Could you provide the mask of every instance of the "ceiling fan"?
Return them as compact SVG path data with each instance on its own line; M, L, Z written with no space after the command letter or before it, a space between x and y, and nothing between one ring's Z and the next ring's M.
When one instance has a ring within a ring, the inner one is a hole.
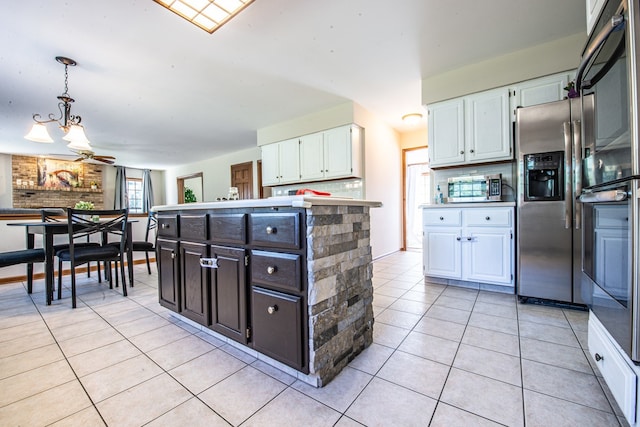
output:
M93 160L104 163L109 164L114 164L115 157L111 156L96 155L93 151L81 150L83 151L76 151L76 153L79 157L75 161L77 162L87 160Z

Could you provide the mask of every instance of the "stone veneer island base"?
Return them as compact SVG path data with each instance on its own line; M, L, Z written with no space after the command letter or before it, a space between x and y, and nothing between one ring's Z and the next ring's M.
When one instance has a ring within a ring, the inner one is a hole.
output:
M235 347L316 387L322 387L334 378L347 364L372 343L373 323L372 255L370 241L370 208L382 206L379 202L327 197L290 196L265 199L153 207L159 218L157 258L158 262L160 303L178 313L177 317L229 343ZM237 251L239 263L229 262L231 251ZM238 309L225 318L230 306ZM217 264L218 268L208 269L206 263Z

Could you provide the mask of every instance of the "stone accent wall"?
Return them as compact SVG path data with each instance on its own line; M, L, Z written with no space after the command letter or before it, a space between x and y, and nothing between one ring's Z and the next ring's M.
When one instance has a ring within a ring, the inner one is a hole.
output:
M313 206L307 210L307 219L308 295L310 370L310 375L315 375L319 381L318 386L324 386L373 341L373 312L372 259L370 243L370 226L369 207L357 206Z
M37 185L37 157L12 155L12 186L13 208L71 207L78 201L89 201L94 203L96 209L102 209L104 205L102 186L103 166L87 163L81 163L80 182L79 187L73 188L45 188ZM97 189L91 189L90 183L94 181L97 185ZM20 179L21 185L17 184Z

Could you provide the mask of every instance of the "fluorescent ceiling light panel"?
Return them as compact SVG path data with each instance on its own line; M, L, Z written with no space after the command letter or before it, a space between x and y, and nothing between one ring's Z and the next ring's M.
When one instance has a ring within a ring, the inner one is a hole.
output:
M208 32L212 33L254 1L255 0L153 0L159 4Z

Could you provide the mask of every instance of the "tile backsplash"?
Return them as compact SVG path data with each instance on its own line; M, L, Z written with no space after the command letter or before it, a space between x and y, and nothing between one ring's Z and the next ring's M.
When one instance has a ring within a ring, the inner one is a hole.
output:
M364 199L364 184L362 179L345 179L347 180L324 181L305 183L301 183L289 185L285 185L272 188L272 196L284 196L289 195L289 190L308 189L331 193L332 196L359 199Z

